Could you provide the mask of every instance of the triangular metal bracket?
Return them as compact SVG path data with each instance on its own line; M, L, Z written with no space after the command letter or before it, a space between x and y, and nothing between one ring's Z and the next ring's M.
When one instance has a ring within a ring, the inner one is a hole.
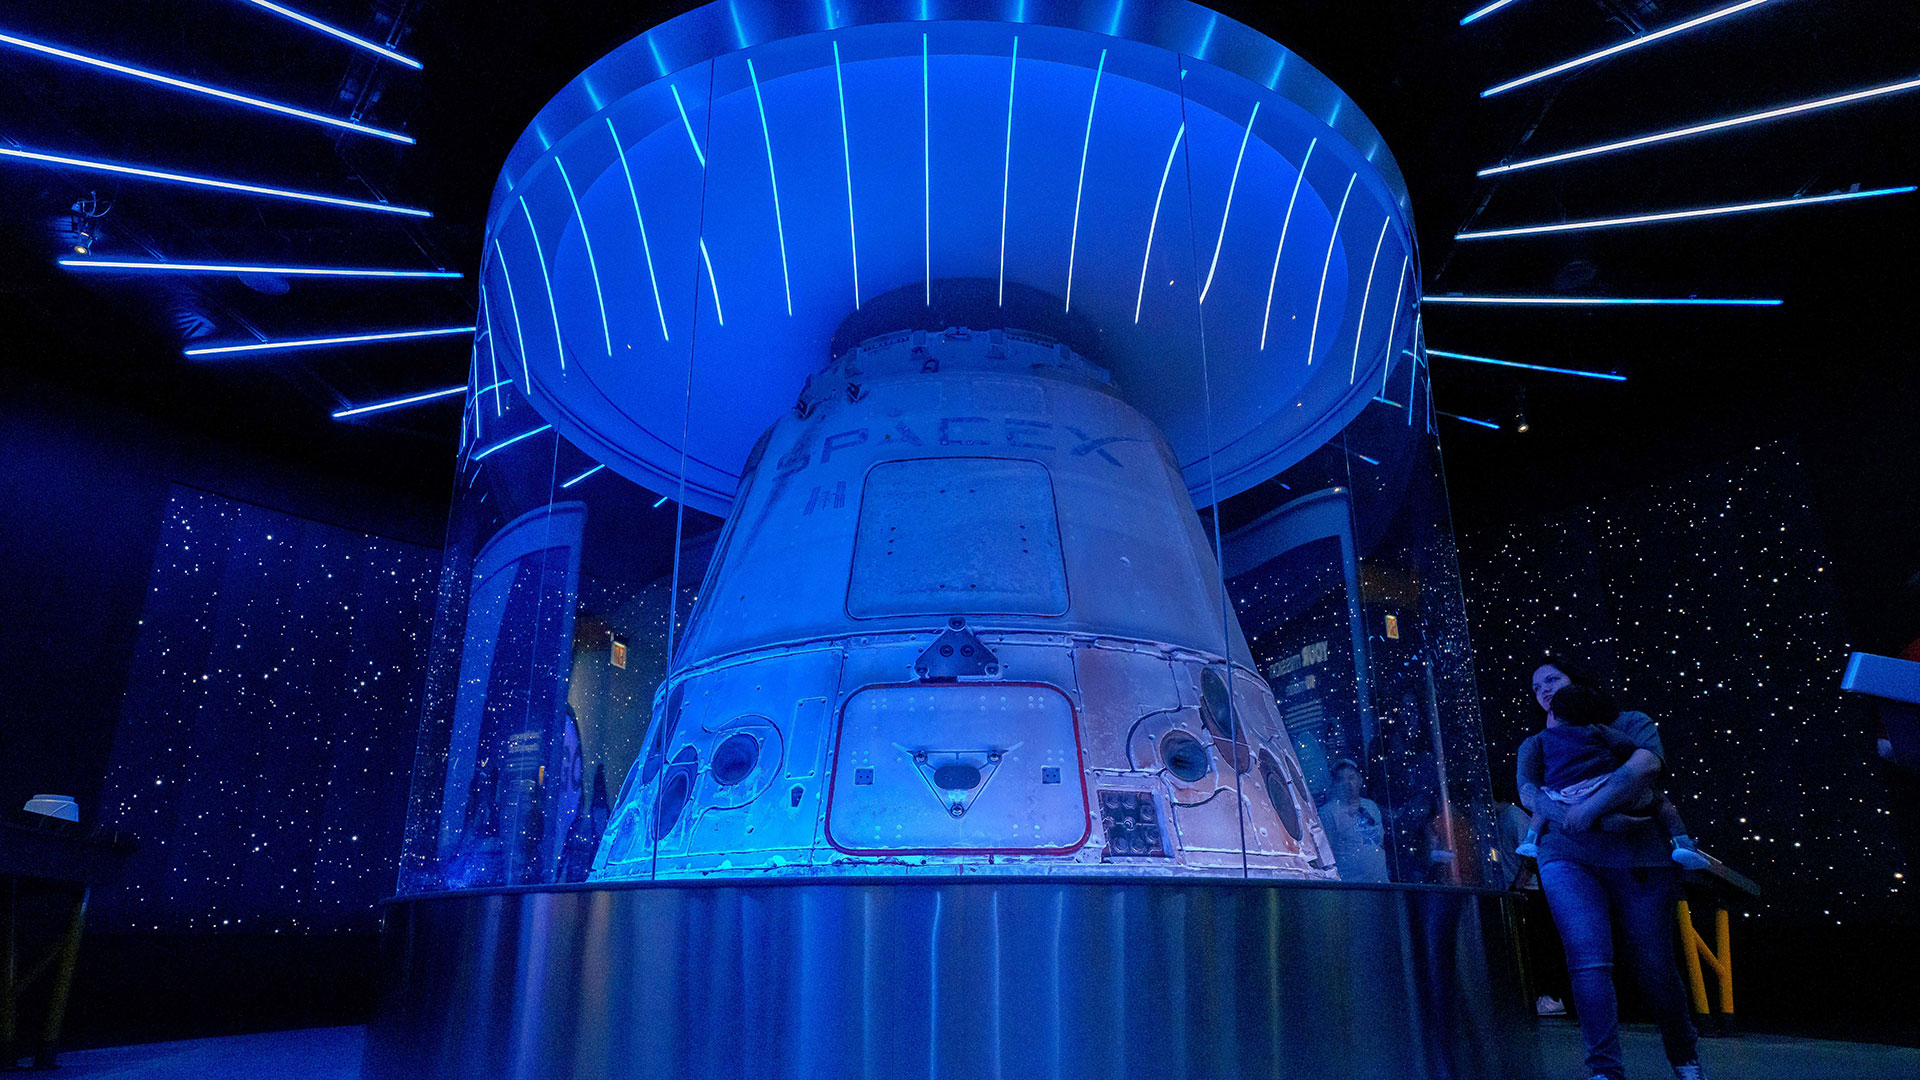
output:
M997 657L968 627L964 618L956 616L949 619L947 627L915 661L914 672L919 679L929 681L954 681L998 678L1004 670Z
M895 744L897 749L908 755L930 790L954 818L963 818L1002 764L1004 750L997 749L955 750L915 749Z

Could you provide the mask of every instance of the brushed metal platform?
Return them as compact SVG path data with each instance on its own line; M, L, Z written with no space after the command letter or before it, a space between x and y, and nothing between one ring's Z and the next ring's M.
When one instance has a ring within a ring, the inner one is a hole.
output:
M1238 1076L1389 1079L1539 1076L1539 1046L1516 983L1502 894L1422 887L1227 881L941 880L656 884L459 893L398 900L388 908L389 997L368 1033L365 1078L720 1078L793 1077L1227 1080Z

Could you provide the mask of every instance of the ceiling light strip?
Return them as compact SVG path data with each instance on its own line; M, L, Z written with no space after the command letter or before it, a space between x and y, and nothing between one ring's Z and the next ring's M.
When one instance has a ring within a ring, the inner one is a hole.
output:
M587 479L607 467L604 463L593 466L559 485L561 489L569 489Z
M786 309L789 316L793 314L790 273L782 212L769 127L765 111L759 82L753 59L749 56L747 63L765 146L780 255Z
M1310 340L1306 358L1308 368L1312 364L1317 343L1317 331L1324 300L1325 287L1331 264L1331 258L1337 244L1340 228L1358 172L1351 175L1338 211L1330 236L1319 287L1310 334Z
M1423 304L1505 306L1755 306L1770 307L1783 305L1784 300L1769 298L1640 298L1495 295L1457 295L1430 295L1422 297Z
M247 2L362 49L382 56L416 70L423 68L421 62L377 43L353 34L270 0L244 0Z
M923 273L926 306L931 306L931 233L930 194L931 185L930 70L929 36L922 33L922 73L923 167Z
M997 305L1003 306L1006 256L1006 230L1010 193L1011 140L1013 129L1013 109L1017 67L1019 37L1013 39L1009 71L1008 100L1003 168L1003 192L1000 232L999 280L997 298ZM1134 321L1138 322L1138 302ZM1155 202L1157 215L1158 197ZM1144 271L1141 285L1143 290Z
M151 272L230 274L252 274L282 276L314 276L356 278L414 279L460 279L464 274L454 271L421 271L371 268L343 268L300 266L284 266L79 258L63 258L58 260L59 265L75 269Z
M1493 430L1501 430L1500 424L1494 422L1465 416L1440 410L1434 410L1438 415L1444 417L1465 423Z
M564 374L566 369L565 347L558 318L557 301L551 285L551 280L533 218L524 196L520 196L518 200L522 208L536 252L536 262L541 271L549 302L550 312L555 333L558 362L560 371Z
M1920 78L1757 112L1514 162L1507 163L1479 170L1476 175L1483 177L1586 158L1821 110L1873 99L1920 88Z
M1270 323L1272 299L1277 282L1277 273L1294 210L1306 171L1317 143L1317 137L1312 140L1296 174L1296 180L1292 190L1274 258L1262 327L1260 349L1265 350Z
M1818 196L1804 196L1750 203L1736 204L1618 217L1458 233L1454 239L1482 239L1588 230L1629 225L1657 223L1845 201L1915 192L1915 185L1834 193Z
M1459 25L1464 26L1469 25L1515 2L1515 0L1493 0L1495 1L1471 12L1459 19Z
M1616 373L1588 371L1514 362L1473 355L1434 349L1429 349L1425 352L1430 356L1437 356L1474 363L1589 378L1606 381L1625 382L1627 377Z
M425 218L433 217L430 211L381 203L165 171L8 147L0 147L0 157L32 161L53 166L101 172L191 186L245 193L290 200Z
M1157 220L1171 168L1184 136L1185 126L1183 121L1178 128L1167 157L1156 198L1150 224L1137 293L1134 323L1139 324L1144 294L1144 285L1149 267L1152 246L1157 227Z
M474 455L471 460L477 462L498 451L527 439L552 430L552 424L545 424L505 440Z
M1237 153L1215 246L1207 275L1199 297L1199 303L1205 302L1216 272L1239 175L1245 151L1261 103L1256 101L1243 131L1243 136Z
M1356 336L1350 368L1350 386L1357 380L1357 363L1363 337L1367 311L1370 304L1371 291L1377 270L1379 256L1383 246L1385 234L1391 221L1390 215L1384 219L1377 239L1363 293L1363 299L1357 323Z
M700 142L693 129L677 85L670 84L670 89L680 116L696 157L702 169L705 170L706 160Z
M507 260L497 238L494 242L494 251L502 271L503 281L507 288L510 310L513 317L519 354L522 363L523 375L528 392L531 393L531 381L523 326L517 304L517 300L512 284Z
M650 242L629 164L623 146L611 119L607 117L606 122L610 135L616 145L616 155L620 160L639 228L644 258L648 269L649 279L663 340L671 341L651 251Z
M1077 239L1088 152L1090 148L1091 132L1107 51L1103 49L1100 56L1092 89L1083 139L1070 241L1069 262L1065 298L1065 310L1070 312L1075 261L1077 253Z
M433 401L465 393L468 388L466 384L400 398L335 411L331 414L333 418L338 419L401 408Z
M131 78L206 96L236 104L409 145L417 141L407 135L342 118L319 113L130 66L0 32L0 43Z
M699 244L702 260L706 270L716 314L716 319L719 325L724 326L724 316L717 288L717 278L714 273L713 266L704 237L700 237Z
M853 289L856 311L861 308L861 292L859 280L857 231L855 221L849 133L839 45L836 39L833 43L834 66L843 148L843 161L846 183ZM1003 207L1003 252L1004 248L1004 211Z
M1394 294L1393 311L1383 359L1382 394L1387 393L1387 381L1390 377L1396 339L1398 317L1403 306L1402 301L1405 295L1407 274L1410 268L1411 253L1403 257L1403 263Z
M1761 6L1771 0L1742 0L1740 2L1664 28L1646 33L1611 46L1500 84L1483 91L1480 96L1485 98L1604 59L1632 49L1638 48Z
M610 326L596 260L584 216L581 212L574 188L562 160L557 155L554 160L568 194L575 218L579 222L582 239L595 289L596 298L603 327L603 336L607 357L612 358Z
M404 340L443 336L473 334L477 328L472 326L369 333L365 334L278 341L267 341L237 345L209 346L185 349L183 354L189 357L292 350L315 347Z

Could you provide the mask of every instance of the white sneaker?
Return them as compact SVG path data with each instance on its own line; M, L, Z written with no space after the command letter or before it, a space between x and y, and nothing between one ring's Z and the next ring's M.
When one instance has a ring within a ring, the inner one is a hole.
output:
M1536 1002L1536 1012L1538 1016L1562 1016L1566 1014L1566 1007L1561 1001L1550 996L1540 995Z
M1697 1061L1673 1066L1674 1080L1705 1080L1705 1075L1702 1067Z

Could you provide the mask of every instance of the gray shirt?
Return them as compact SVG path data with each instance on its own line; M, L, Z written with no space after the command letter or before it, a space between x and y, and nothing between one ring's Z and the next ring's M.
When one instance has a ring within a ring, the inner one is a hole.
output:
M1574 832L1554 823L1540 840L1538 862L1543 863L1565 860L1598 867L1653 867L1673 865L1669 848L1657 825L1650 820L1645 825L1622 832ZM1609 725L1640 749L1645 749L1659 758L1663 769L1667 758L1656 726L1647 714L1626 710ZM1523 791L1527 785L1544 786L1545 768L1542 733L1536 733L1523 742L1518 753L1517 780Z

